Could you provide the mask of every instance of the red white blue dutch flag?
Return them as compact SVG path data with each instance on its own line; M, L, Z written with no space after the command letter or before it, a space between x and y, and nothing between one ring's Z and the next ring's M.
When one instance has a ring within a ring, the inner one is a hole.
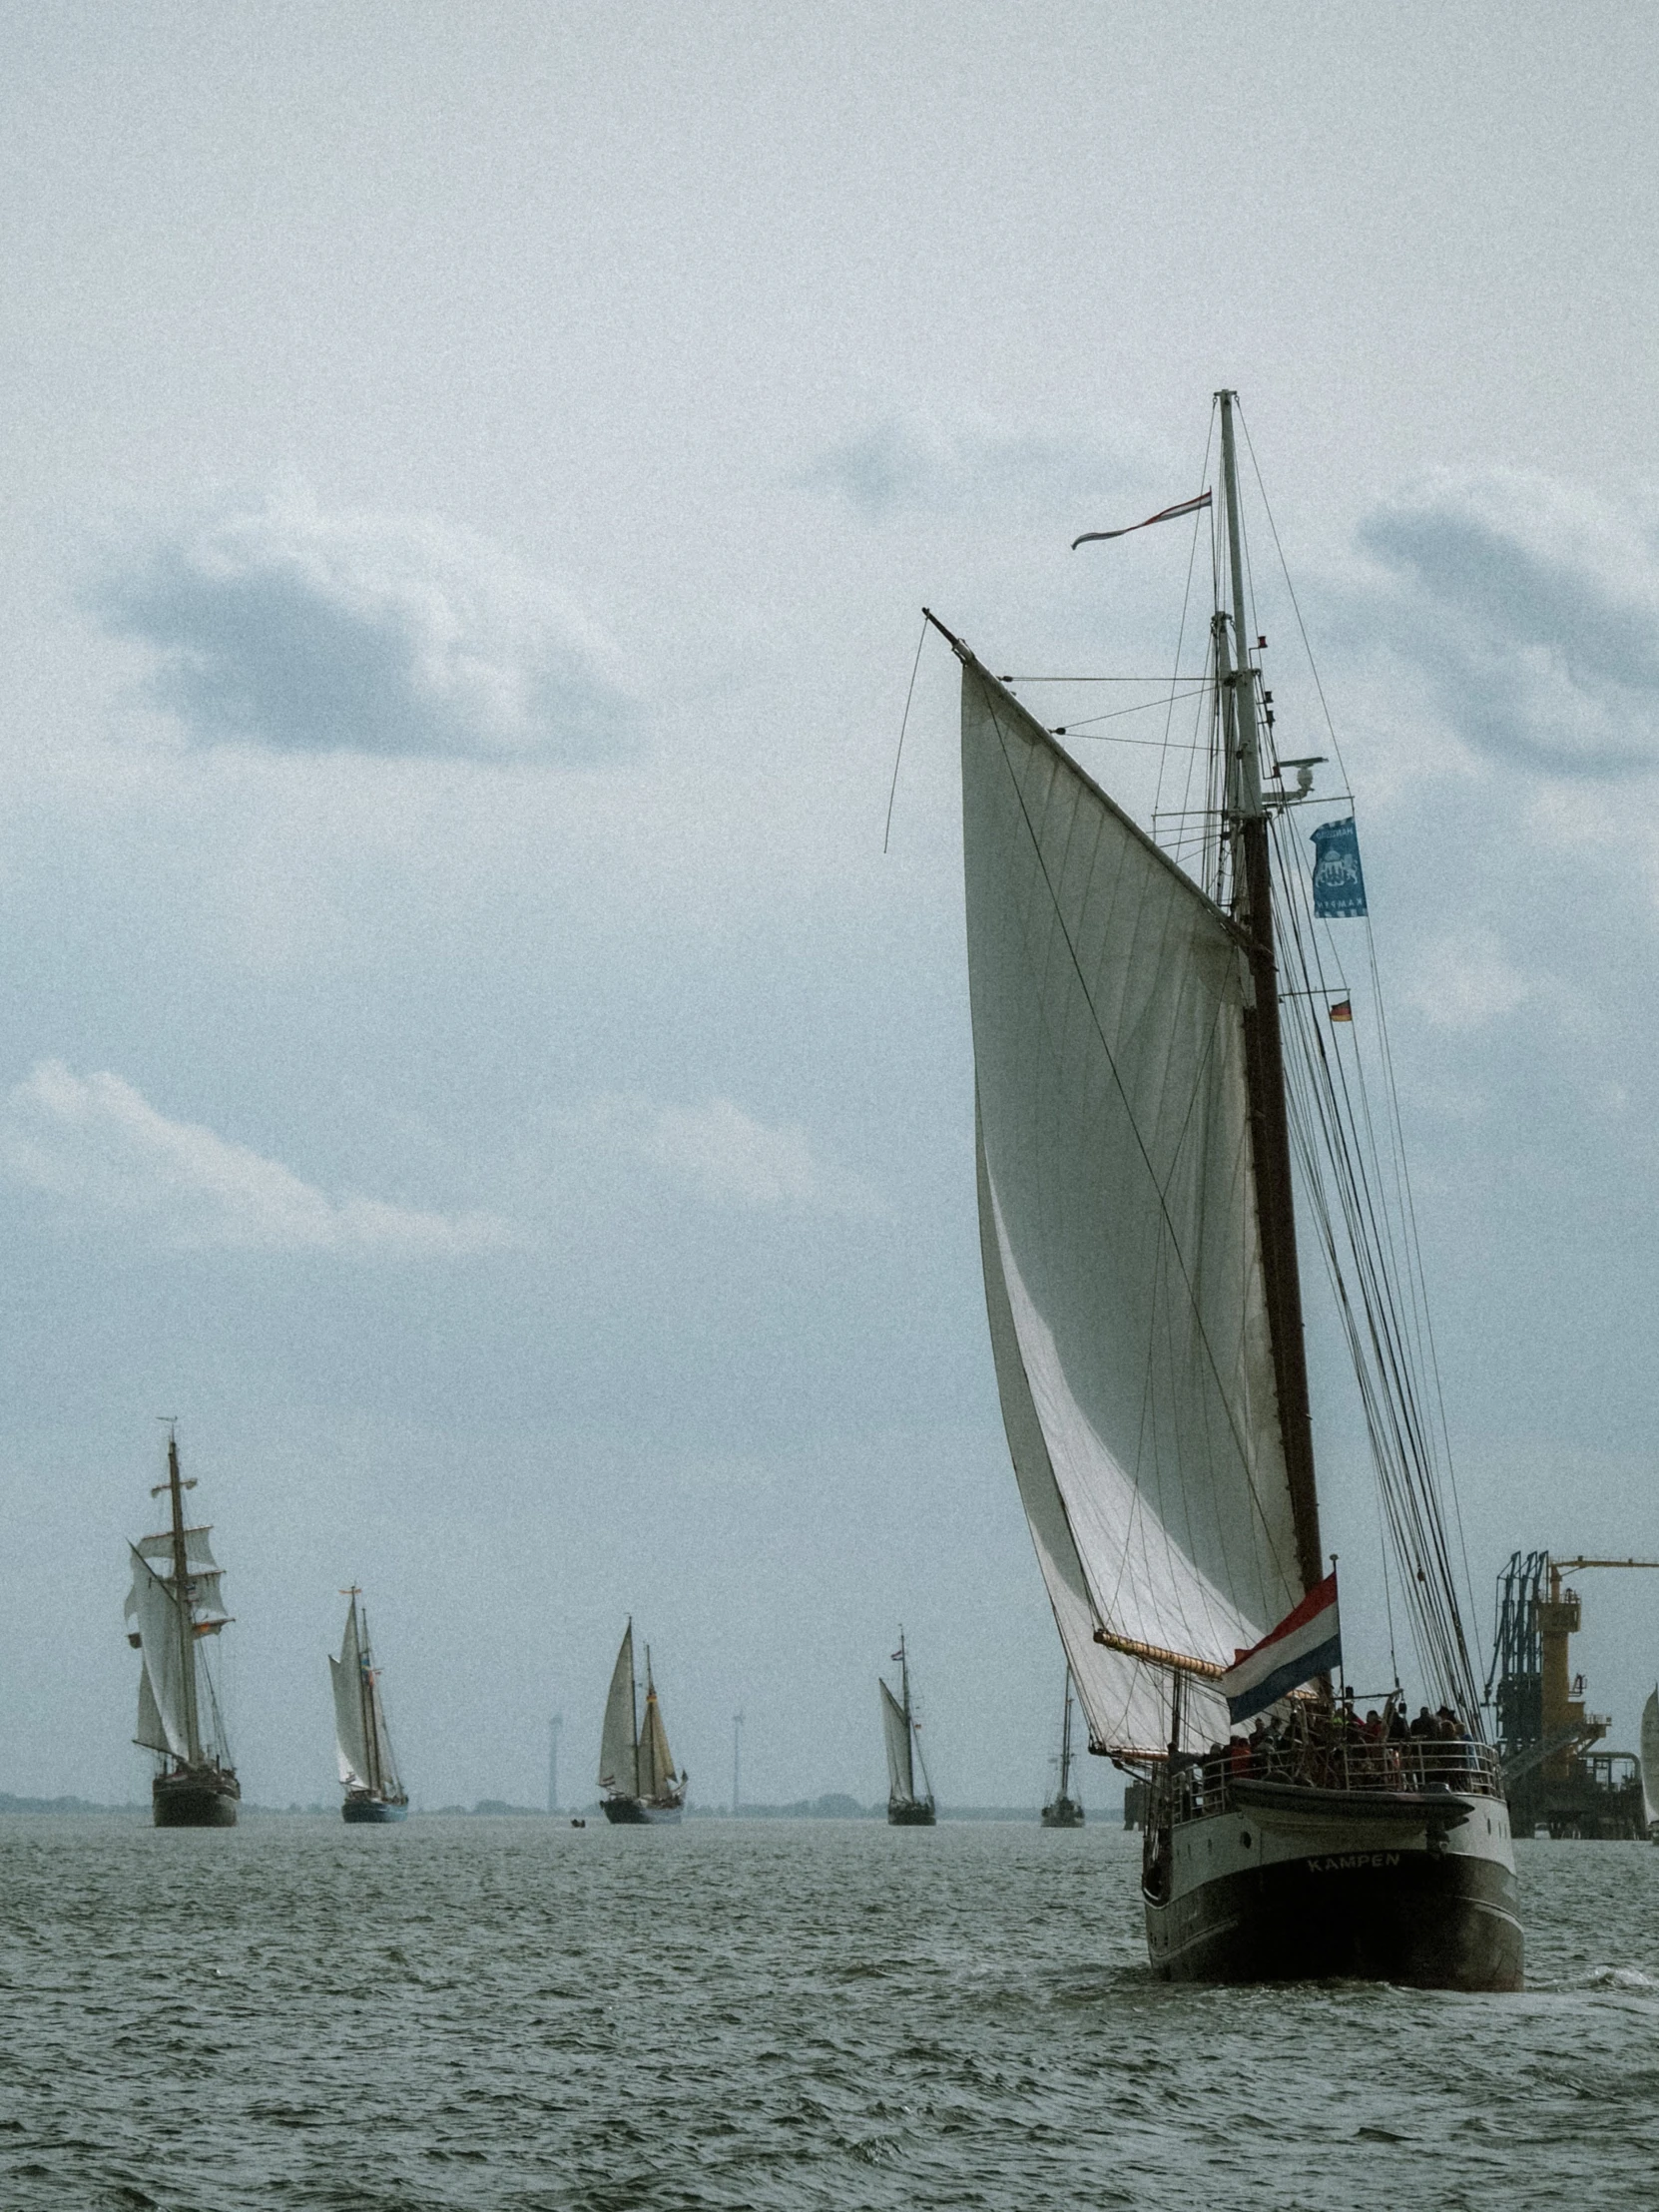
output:
M1341 1641L1337 1578L1335 1571L1321 1581L1269 1635L1251 1649L1237 1652L1234 1666L1222 1676L1220 1684L1233 1724L1249 1720L1316 1675L1340 1669Z

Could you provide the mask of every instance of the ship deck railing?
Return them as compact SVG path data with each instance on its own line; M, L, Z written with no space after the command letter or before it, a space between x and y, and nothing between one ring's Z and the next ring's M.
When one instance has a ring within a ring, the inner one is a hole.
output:
M1324 1791L1409 1795L1470 1795L1501 1800L1504 1795L1501 1761L1493 1748L1470 1741L1411 1741L1341 1745L1298 1744L1249 1746L1241 1742L1218 1755L1192 1755L1176 1762L1170 1778L1176 1822L1205 1818L1231 1810L1235 1803L1235 1782L1264 1781Z

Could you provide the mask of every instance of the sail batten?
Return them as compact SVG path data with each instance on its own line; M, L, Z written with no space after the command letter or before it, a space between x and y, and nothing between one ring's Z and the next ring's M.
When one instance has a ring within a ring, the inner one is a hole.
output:
M1225 1665L1303 1594L1265 1300L1253 1174L1243 1015L1254 989L1238 932L1227 916L1068 758L1007 692L968 657L961 676L964 847L982 1253L991 1335L1010 1452L1050 1597L1095 1744L1128 1746L1169 1741L1169 1674L1157 1662L1095 1642L1097 1628L1123 1643ZM1221 1706L1201 1681L1185 1689L1185 1737L1208 1741Z

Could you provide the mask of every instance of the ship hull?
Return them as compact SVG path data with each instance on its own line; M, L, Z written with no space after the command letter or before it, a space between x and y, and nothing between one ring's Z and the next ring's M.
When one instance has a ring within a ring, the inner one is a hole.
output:
M936 1825L935 1809L931 1802L912 1802L905 1803L889 1802L887 1813L887 1825L898 1827L932 1827Z
M235 1775L223 1769L186 1769L157 1776L153 1783L153 1822L157 1828L231 1828L237 1824L241 1788Z
M407 1815L407 1804L383 1799L348 1798L342 1803L341 1812L342 1820L349 1825L388 1825L404 1821Z
M602 1808L608 1822L614 1825L680 1825L684 1806L679 1803L664 1803L624 1797L603 1799Z
M1324 1806L1290 1811L1271 1803L1244 1806L1164 1832L1168 1862L1146 1894L1146 1926L1152 1970L1162 1980L1240 1982L1353 1978L1467 1991L1520 1990L1524 1957L1506 1810L1500 1801L1478 1798L1442 1801L1417 1822L1400 1806L1382 1816L1323 1791Z
M1085 1824L1085 1811L1080 1801L1067 1798L1054 1801L1041 1808L1040 1825L1048 1829L1081 1829Z

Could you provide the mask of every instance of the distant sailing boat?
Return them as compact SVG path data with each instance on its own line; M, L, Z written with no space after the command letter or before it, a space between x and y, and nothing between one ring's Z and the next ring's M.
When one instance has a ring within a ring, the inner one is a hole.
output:
M369 1642L365 1608L359 1607L360 1589L353 1585L348 1591L348 1612L339 1658L329 1657L336 1730L336 1749L339 1778L345 1790L341 1817L349 1824L388 1824L405 1819L408 1799L398 1779L387 1730L378 1676Z
M646 1700L643 1721L639 1717L631 1617L616 1662L605 1709L598 1783L605 1795L602 1802L606 1820L616 1825L677 1824L682 1818L688 1777L676 1773L652 1676L650 1649L646 1649Z
M1353 816L1321 825L1311 868L1297 829L1318 761L1279 755L1243 552L1233 391L1217 393L1222 483L1147 520L1209 515L1217 593L1201 670L1181 679L1198 720L1189 789L1160 817L1167 851L1084 772L1060 738L929 613L961 662L961 776L980 1237L990 1336L1011 1460L1093 1749L1149 1784L1142 1887L1150 1961L1161 1978L1239 1980L1352 1976L1474 1990L1521 1986L1522 1938L1501 1767L1487 1743L1446 1529L1447 1458L1396 1105L1383 1036L1363 1048L1351 994L1376 974L1363 933L1353 986L1334 921L1367 913ZM1336 1580L1326 1569L1312 1436L1294 1190L1299 1188L1359 1383L1352 1416L1370 1442L1394 1579L1428 1701L1443 1710L1430 1738L1409 1739L1397 1690L1373 1731L1332 1697L1341 1655Z
M1659 1843L1659 1687L1650 1693L1643 1710L1640 1729L1640 1765L1645 1814L1650 1840Z
M152 1489L151 1496L168 1495L171 1508L170 1526L131 1545L134 1579L125 1607L130 1643L142 1650L136 1742L161 1756L152 1787L154 1825L161 1827L232 1827L237 1823L240 1786L231 1761L216 1689L207 1664L206 1639L218 1636L230 1619L222 1604L222 1575L209 1544L209 1525L186 1526L182 1492L197 1485L181 1478L175 1429L169 1423L168 1480Z
M905 1640L901 1629L898 1650L891 1656L900 1666L900 1697L895 1699L884 1679L877 1678L889 1777L888 1824L902 1826L935 1826L936 1809L912 1711ZM916 1771L919 1766L922 1786L919 1796L916 1789Z
M1068 1665L1066 1673L1058 1788L1054 1797L1042 1807L1040 1818L1042 1827L1053 1829L1080 1828L1085 1824L1085 1811L1081 1801L1070 1793L1070 1773L1072 1762L1072 1680Z

